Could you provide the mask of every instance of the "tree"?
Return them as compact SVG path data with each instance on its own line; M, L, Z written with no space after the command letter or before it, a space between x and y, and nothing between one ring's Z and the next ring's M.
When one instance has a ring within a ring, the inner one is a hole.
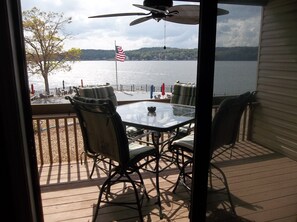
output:
M27 66L29 74L34 74L43 75L45 86L45 91L48 96L50 94L48 76L56 71L70 71L71 67L70 62L74 62L80 58L81 50L76 48L73 48L67 51L64 51L64 41L72 36L63 33L64 26L72 21L72 17L64 18L64 13L43 12L34 7L34 8L23 12L23 24L26 52Z

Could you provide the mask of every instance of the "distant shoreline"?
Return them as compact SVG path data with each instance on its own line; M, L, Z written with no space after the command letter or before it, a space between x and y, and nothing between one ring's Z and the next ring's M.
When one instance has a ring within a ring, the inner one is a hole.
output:
M160 62L164 61L164 62L168 61L172 62L173 61L179 62L180 61L180 62L189 61L197 61L197 59L193 60L127 60L124 62L127 62L132 61L130 62L145 61L153 62L155 61ZM116 61L113 59L97 59L93 60L78 60L75 62L88 61ZM236 62L241 61L243 62L256 61L258 60L214 60L217 61L224 61L233 62L231 61ZM69 62L73 60L68 60Z
M197 48L190 49L174 48L167 47L164 51L163 47L153 47L151 48L143 48L135 50L129 50L125 51L126 57L126 61L197 61L198 52ZM258 47L257 46L253 47L216 47L216 55L215 57L216 61L257 61L258 57ZM114 61L115 54L114 50L90 49L81 49L80 61Z

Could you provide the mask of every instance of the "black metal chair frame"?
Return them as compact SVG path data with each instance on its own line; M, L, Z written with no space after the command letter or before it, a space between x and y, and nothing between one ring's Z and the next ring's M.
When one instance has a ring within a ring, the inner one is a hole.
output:
M236 216L235 208L231 196L226 176L222 170L214 162L215 158L228 150L232 149L236 143L238 136L241 118L243 112L253 97L255 93L246 92L234 98L228 98L222 101L218 110L213 119L212 128L212 134L211 161L209 169L209 185L210 187L209 191L214 192L226 190L231 210ZM171 151L176 154L176 163L179 169L179 175L173 191L174 192L176 191L178 184L183 184L190 192L191 188L186 182L186 178L192 179L192 173L191 169L193 162L192 153L193 155L194 141L194 137L190 138L192 136L187 136L173 142L170 148ZM214 189L212 181L213 176L218 179L224 184L224 188L220 189ZM214 173L213 168L219 172L220 176ZM221 148L220 152L216 153L213 153ZM190 168L190 171L186 170Z
M84 144L84 150L80 155L80 160L82 165L83 163L83 156L85 156L85 160L86 162L86 157L93 159L93 164L92 169L90 173L89 178L92 179L93 174L95 170L96 166L106 174L108 174L109 173L111 168L109 167L112 165L112 161L109 159L105 157L100 154L96 153L93 152L89 149L87 144ZM88 99L87 97L84 97L80 95L80 92L79 87L73 87L75 94L76 99L80 98L84 99ZM99 163L101 162L105 162L108 167L108 169L105 168L107 167L100 167ZM99 86L95 86L95 87L106 86L108 85L97 85ZM70 97L68 96L64 97L69 100ZM113 101L112 101L115 106L117 104ZM88 98L91 99L93 98L90 97ZM95 98L95 96L94 99L98 99L99 98ZM107 97L104 99L108 99L108 97Z
M96 221L101 203L105 203L111 205L116 205L125 206L133 209L137 209L138 211L140 221L143 221L143 217L141 209L144 198L145 197L149 199L140 170L146 170L154 173L156 177L156 183L158 183L159 167L153 167L153 169L145 166L154 163L158 166L159 156L155 146L147 146L139 145L139 147L131 149L128 138L126 134L124 125L111 100L107 99L96 99L77 97L76 96L72 98L67 97L70 101L77 114L81 128L85 147L87 151L91 153L96 158L99 156L109 159L108 163L110 163L107 178L100 188L97 204L93 221ZM127 183L131 184L135 195L135 201L117 201L111 193L111 186L122 182L124 186L123 192L127 187ZM138 177L132 177L132 174L136 174ZM159 185L157 184L156 188L159 189ZM160 209L161 209L160 202L158 202Z

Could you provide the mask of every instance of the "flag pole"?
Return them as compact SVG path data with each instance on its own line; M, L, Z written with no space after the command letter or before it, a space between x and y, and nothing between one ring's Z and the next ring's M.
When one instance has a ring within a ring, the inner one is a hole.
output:
M118 91L118 78L117 65L116 51L117 50L116 46L117 48L116 44L116 40L115 43L115 62L116 76L116 88Z

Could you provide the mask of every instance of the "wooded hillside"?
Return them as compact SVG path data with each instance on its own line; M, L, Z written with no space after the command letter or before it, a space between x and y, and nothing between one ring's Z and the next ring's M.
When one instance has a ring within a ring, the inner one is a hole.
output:
M127 56L126 60L172 60L197 60L197 49L190 49L168 48L164 49L161 47L154 47L152 48L141 48L141 49L125 51L126 56ZM216 52L216 60L221 61L256 61L258 54L258 47L217 47ZM82 49L81 52L82 52L80 60L114 60L115 52L114 50L87 49Z

